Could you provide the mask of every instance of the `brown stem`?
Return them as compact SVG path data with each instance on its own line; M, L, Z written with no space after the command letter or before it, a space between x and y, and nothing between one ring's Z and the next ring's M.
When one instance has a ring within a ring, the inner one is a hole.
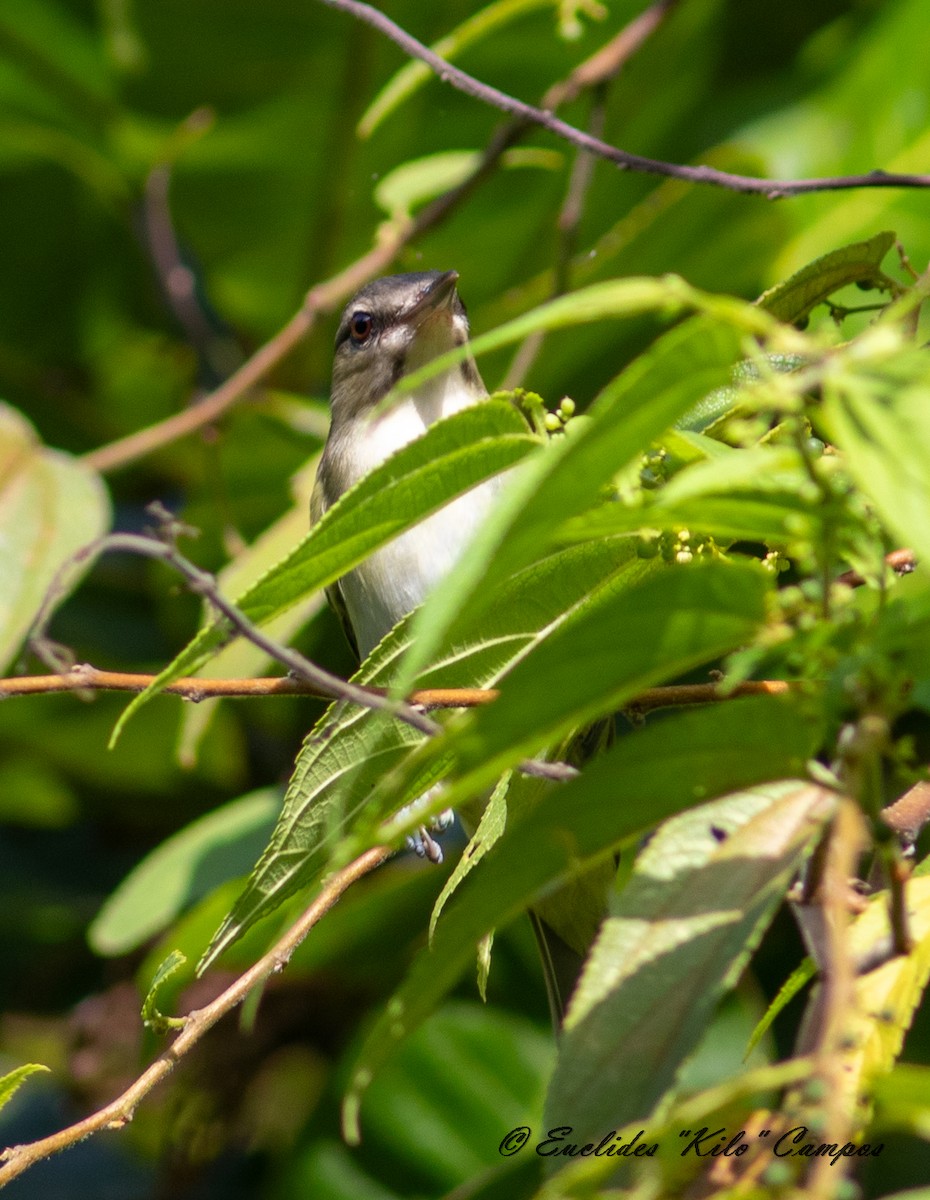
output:
M888 173L878 169L861 175L789 180L770 180L724 172L704 165L692 166L657 160L623 151L568 124L547 111L530 105L479 81L445 60L418 41L383 13L360 0L320 0L327 6L349 14L373 27L397 44L405 53L426 63L442 81L476 99L522 120L543 127L577 147L614 163L622 169L680 179L693 183L720 187L746 194L756 194L772 200L809 193L868 187L897 187L930 188L930 175Z
M181 1032L174 1041L142 1074L134 1083L112 1102L85 1119L50 1136L31 1143L12 1147L0 1153L0 1189L33 1165L105 1129L118 1129L130 1121L138 1104L159 1083L171 1073L175 1066L217 1021L243 1001L251 991L285 966L298 945L352 884L380 866L393 853L388 847L373 847L330 879L313 902L281 939L256 963L210 1004L189 1014Z
M0 678L0 699L18 696L81 691L107 691L142 692L158 678L153 674L104 671L87 664L79 664L66 673ZM237 679L179 678L162 689L196 703L209 698L259 697L289 695L332 699L331 694L303 678L291 676ZM785 680L746 681L725 694L717 683L656 687L643 692L626 706L626 711L644 713L663 708L681 707L752 695L777 695L787 693L792 685ZM478 707L492 702L500 695L497 689L469 687L420 689L410 694L406 703L422 710ZM367 696L384 697L386 689L365 685Z
M219 386L196 404L172 416L84 455L82 461L90 468L104 473L119 469L210 424L230 410L310 333L319 317L337 309L371 278L386 271L402 249L438 224L492 174L502 155L532 127L532 122L515 119L495 133L470 176L423 208L411 221L381 227L376 244L347 268L311 289L290 321ZM548 90L541 103L549 109L576 97L584 90L612 77L652 30L661 18L679 0L659 0L568 76Z

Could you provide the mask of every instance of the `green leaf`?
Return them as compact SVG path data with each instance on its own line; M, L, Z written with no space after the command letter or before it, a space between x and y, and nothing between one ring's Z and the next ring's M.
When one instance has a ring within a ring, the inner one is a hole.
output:
M488 400L434 424L423 435L391 457L341 497L312 528L301 543L235 601L252 622L263 625L282 614L310 594L325 587L360 563L367 555L471 487L515 465L539 444L515 409L508 403ZM200 633L125 710L114 732L114 740L130 716L171 681L197 669L223 645L228 638L221 623L214 623Z
M901 348L892 368L880 374L860 372L839 377L827 389L823 411L824 422L833 440L843 449L846 465L862 491L872 499L883 521L902 546L912 547L923 561L930 559L930 485L925 464L930 460L930 372L924 351L907 351Z
M547 1120L571 1111L574 1134L582 1143L598 1131L647 1117L669 1090L684 1059L694 1049L723 992L734 984L784 895L801 860L833 808L833 795L810 784L793 782L726 798L666 822L639 857L631 879L601 929L565 1018L558 1062L547 1100Z
M173 1029L180 1028L186 1023L186 1019L165 1017L156 1006L157 995L163 984L167 982L187 961L186 956L178 950L173 950L156 970L143 1004L141 1014L144 1025L160 1035Z
M767 1032L778 1015L817 973L816 965L810 957L805 957L784 983L753 1031L747 1044L745 1058L749 1056Z
M758 697L675 714L624 737L606 753L591 762L580 777L567 784L552 787L534 809L510 827L477 870L464 881L437 926L432 948L420 954L407 978L370 1033L360 1053L345 1103L345 1124L350 1133L357 1132L358 1107L365 1088L395 1047L423 1020L471 962L479 938L527 908L536 899L639 836L670 815L724 793L765 781L797 775L817 743L820 730L794 698Z
M330 707L310 733L299 755L277 827L242 896L216 935L200 965L201 970L257 920L269 914L298 889L312 884L333 856L339 842L378 783L423 737L402 722L378 719L370 710L340 703ZM441 657L423 679L424 687L493 686L509 665L550 628L575 609L606 578L635 580L653 568L638 559L629 540L607 540L555 554L523 571L497 591L492 612L473 622L464 613L449 633L450 655ZM379 645L353 679L358 683L383 685L391 681L409 638L409 619Z
M105 903L88 930L88 940L99 955L112 956L127 953L162 931L185 909L228 878L247 872L268 836L282 802L279 788L269 786L229 803L194 822L162 843L127 876Z
M8 1073L0 1078L0 1110L8 1103L21 1085L29 1076L38 1072L47 1072L51 1069L41 1064L30 1063L21 1066Z
M614 588L608 583L514 666L502 683L500 696L493 705L471 711L443 738L424 746L419 761L454 756L456 773L444 797L450 806L474 795L520 759L594 719L609 714L643 690L727 653L751 638L764 619L769 576L753 561L714 562L662 569L632 587Z
M479 151L461 150L442 152L407 162L391 171L380 180L374 192L374 200L393 220L407 219L417 207L462 183L471 176L483 159ZM514 147L501 155L501 166L511 169L529 167L558 171L564 166L564 157L556 151L530 147Z
M553 517L563 522L590 509L606 486L701 397L728 380L733 360L740 356L741 340L738 330L708 318L693 318L662 336L603 391L590 410L591 419L572 437L565 437L520 472L486 522L465 556L421 608L413 626L413 645L394 684L400 694L410 690L418 671L429 661L456 614L466 606L475 614L488 607L489 585L538 558L554 543ZM629 311L671 302L672 289L658 286L659 281L629 280L580 293L589 317L605 314L604 306L612 303L614 312L626 302ZM566 302L559 311L578 316L580 311ZM530 321L524 332L536 327Z
M508 772L503 775L494 789L480 818L478 825L465 850L460 857L438 895L430 917L429 936L431 940L439 918L446 903L461 883L485 856L503 834L507 823L507 795L513 775Z
M317 462L316 456L295 477L292 486L295 503L217 576L223 595L240 594L284 557L306 535L309 519L309 498ZM198 672L201 677L211 679L245 678L260 674L269 662L267 655L252 643L241 637L224 648ZM182 715L178 743L178 760L186 767L193 766L198 747L221 703L220 699L204 699L198 704L185 706ZM268 623L266 634L277 642L287 644L325 605L325 596L318 591ZM209 611L204 618L209 621Z
M563 524L557 536L568 541L651 528L684 528L712 536L722 544L740 540L779 544L810 537L819 513L806 494L807 477L802 468L799 453L790 446L760 446L742 450L726 448L724 455L689 465L638 507L615 501Z
M103 534L110 524L110 503L102 480L67 455L41 446L31 425L14 409L0 402L0 580L0 671L12 661L32 624L58 569L84 545ZM63 593L76 585L81 573L76 567L61 584Z
M819 258L760 296L756 303L777 318L787 323L793 323L802 319L817 305L844 286L864 282L887 288L893 284L880 270L881 261L896 240L896 233L885 231L867 240L843 247Z

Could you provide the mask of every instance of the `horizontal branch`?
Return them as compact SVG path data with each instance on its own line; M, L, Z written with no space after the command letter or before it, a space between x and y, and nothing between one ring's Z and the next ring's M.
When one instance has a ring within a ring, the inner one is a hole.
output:
M327 6L346 13L371 26L390 39L411 57L419 59L432 69L441 81L480 101L522 120L542 127L575 146L613 163L621 169L683 180L694 184L715 186L746 194L756 194L772 200L816 192L878 187L930 188L930 175L889 173L879 169L858 175L786 180L763 179L726 172L703 165L691 166L658 160L624 151L580 130L557 117L550 111L530 105L478 80L442 58L377 9L359 0L320 0Z
M140 693L154 683L158 676L148 673L128 673L100 670L88 664L78 664L65 673L0 678L0 699L29 695L89 691L111 691ZM194 703L213 698L253 698L271 696L305 696L328 700L332 699L332 694L301 677L288 675L267 677L220 679L200 677L181 677L161 689L166 693L177 695ZM414 691L408 698L408 703L422 710L475 707L493 701L499 695L496 689L466 688L437 688ZM388 689L366 686L366 694L385 697Z
M87 664L79 664L66 673L0 678L0 699L28 695L96 690L105 691L142 692L158 678L153 674L101 671ZM250 698L287 695L332 699L332 693L303 678L290 675L241 679L179 678L162 690L196 703L211 698ZM642 714L659 709L689 706L754 695L778 695L788 692L793 685L785 680L745 681L728 691L718 683L664 686L646 690L624 706L626 712ZM499 695L498 689L468 688L421 689L410 694L406 703L420 710L478 707L493 702ZM388 690L366 685L365 692L368 697L385 697Z
M299 944L353 883L374 870L389 858L393 851L386 847L374 847L329 879L311 905L265 955L208 1005L187 1015L181 1032L170 1046L115 1100L87 1118L50 1136L31 1143L12 1147L0 1153L0 1189L33 1165L103 1130L121 1128L130 1121L140 1101L162 1081L212 1026L243 1001L250 992L284 967Z

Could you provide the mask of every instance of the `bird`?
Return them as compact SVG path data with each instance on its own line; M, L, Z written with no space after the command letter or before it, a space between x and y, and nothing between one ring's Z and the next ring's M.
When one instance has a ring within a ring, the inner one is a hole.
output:
M488 392L470 353L381 412L380 403L402 378L452 349L469 345L469 321L457 288L458 272L450 270L399 274L377 279L364 286L344 308L336 335L330 399L331 422L311 498L311 516L315 522L353 485L440 419L487 399ZM363 660L397 623L419 605L457 561L499 497L505 478L496 476L476 486L377 551L325 591L357 656ZM558 1028L600 916L600 905L585 904L579 921L576 886L566 888L563 895L574 912L558 912L559 892L547 899L542 912L529 913L540 951L553 1024ZM419 854L439 863L443 854L433 834L451 821L451 814L442 814L433 828L420 830L409 842Z
M489 395L471 355L437 375L384 412L375 411L389 391L402 378L442 354L468 343L469 327L466 311L457 290L458 273L451 270L400 274L377 279L363 287L343 311L336 336L330 400L331 423L311 498L311 515L314 522L349 488L438 420L486 400ZM502 485L500 476L480 484L377 551L326 591L358 658L364 659L398 622L421 603L457 561L496 500Z

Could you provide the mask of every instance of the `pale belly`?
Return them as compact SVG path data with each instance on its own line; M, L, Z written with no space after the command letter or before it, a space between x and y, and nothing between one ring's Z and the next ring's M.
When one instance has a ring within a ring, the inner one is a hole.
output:
M460 557L495 502L503 482L497 476L462 495L370 556L363 564L341 579L339 584L362 657L366 656L404 616L417 607ZM433 420L477 403L474 394L460 389L449 378L440 378L416 398L398 406L352 441L350 451L343 450L343 470L349 483L365 475L397 449L422 435Z
M362 658L406 615L421 603L461 556L493 504L501 486L500 479L494 479L471 490L370 556L366 561L339 582L358 643Z

